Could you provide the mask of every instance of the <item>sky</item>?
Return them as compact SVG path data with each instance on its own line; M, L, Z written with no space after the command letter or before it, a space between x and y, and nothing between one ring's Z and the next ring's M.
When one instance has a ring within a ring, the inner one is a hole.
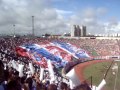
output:
M85 25L87 28L87 33L96 34L107 34L120 33L120 14L119 10L120 0L0 0L0 34L7 34L11 35L14 34L14 26L12 25L15 25L15 33L18 34L32 34L32 16L34 16L34 21L35 35L41 35L46 33L53 34L58 34L69 33L74 25L81 25L79 26Z

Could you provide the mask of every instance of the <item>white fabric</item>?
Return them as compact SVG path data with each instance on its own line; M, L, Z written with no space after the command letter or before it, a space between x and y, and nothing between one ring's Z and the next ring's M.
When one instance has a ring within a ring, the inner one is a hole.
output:
M16 64L14 60L12 60L12 64L13 68L17 70L18 72L18 66Z
M32 74L33 75L35 71L34 70L33 64L31 63L29 63L29 67Z
M69 80L70 84L70 88L73 89L74 88L73 84L71 80Z
M96 90L102 90L102 88L106 85L106 81L103 79L101 83L99 85Z
M43 80L44 70L44 68L41 68L40 73L40 78L39 78L41 82Z
M23 75L23 69L24 65L20 64L19 63L19 68L18 69L19 73L19 77L22 77Z
M51 83L55 81L55 80L54 76L55 78L53 68L50 60L47 61L48 66L48 70L50 75L51 80L50 81Z
M69 71L66 75L66 77L70 79L71 81L69 82L73 84L72 85L71 87L74 87L80 85L80 81L75 72L74 67L73 69Z

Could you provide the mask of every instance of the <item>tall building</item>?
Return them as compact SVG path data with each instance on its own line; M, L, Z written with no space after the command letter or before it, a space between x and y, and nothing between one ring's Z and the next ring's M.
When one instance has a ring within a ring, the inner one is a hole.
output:
M82 34L82 36L85 37L87 32L86 30L86 26L82 26L81 28L83 36Z
M78 32L79 32L77 28L77 25L74 25L74 36L77 37L78 36Z
M71 29L71 37L85 37L86 35L86 26L73 25Z
M71 29L71 36L74 37L79 37L80 35L80 33L78 25L73 25Z
M77 27L77 36L80 37L81 35L81 30L78 24Z
M75 31L74 26L75 28L74 24L72 27L71 25L71 37L74 37L74 29Z

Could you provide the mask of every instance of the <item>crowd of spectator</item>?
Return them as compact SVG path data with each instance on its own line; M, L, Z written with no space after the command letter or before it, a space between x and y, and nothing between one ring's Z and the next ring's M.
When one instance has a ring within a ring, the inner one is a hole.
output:
M38 64L32 63L32 61L33 60L27 57L22 57L18 55L15 51L15 48L18 46L28 43L40 43L44 42L51 41L51 39L35 38L28 38L24 37L20 38L8 37L1 37L0 40L0 90L80 90L78 89L83 88L83 90L91 90L87 83L79 85L79 86L72 88L70 88L70 84L69 79L62 77L59 73L55 72L55 79L57 79L53 82L50 82L51 77L50 79L49 73L47 69L47 67L44 71L43 79L40 82L40 72L41 68ZM18 69L19 67L19 65L24 65L23 72L23 76L20 76L20 71L15 68L12 62L14 62L17 66ZM33 75L30 70L29 63L31 63L33 64L35 72Z
M113 39L109 40L111 39L61 39L61 41L73 44L74 45L87 51L88 51L88 53L92 56L110 56L119 55L120 54L119 50L120 44L120 40ZM95 51L96 54L94 54Z
M41 67L38 65L34 63L33 64L33 65L35 69L35 73L33 74L31 74L29 66L29 63L32 63L32 61L30 58L24 57L19 56L15 51L16 47L24 44L31 43L40 43L40 44L50 41L58 40L58 41L70 43L78 47L86 50L92 56L94 56L93 52L95 52L97 56L117 55L119 55L120 54L119 49L120 44L120 40L109 40L101 39L103 40L89 39L77 39L79 40L71 39L59 39L41 38L37 38L19 37L13 38L15 37L1 37L0 40L0 90L91 90L87 83L83 83L80 85L71 89L69 79L67 79L63 77L57 73L55 73L56 79L57 80L51 83L50 80L49 71L48 73L47 69L45 70L43 79L41 82L39 78L40 77L40 73ZM23 74L23 75L21 78L19 75L19 71L14 68L13 67L12 62L13 60L16 64L17 65L21 64L24 65Z

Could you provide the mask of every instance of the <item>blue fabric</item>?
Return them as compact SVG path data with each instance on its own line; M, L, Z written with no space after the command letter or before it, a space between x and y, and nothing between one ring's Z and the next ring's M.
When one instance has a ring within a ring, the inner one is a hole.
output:
M57 56L56 56L45 49L44 48L40 48L36 46L34 45L36 44L29 44L31 45L28 44L26 45L21 46L24 47L27 49L29 49L29 53L31 53L37 61L41 61L41 57L39 56L45 57L50 60L54 63L56 67L64 67L66 65L67 61L64 61L64 63L62 63L62 59Z
M62 42L56 41L52 42L56 45L57 45L71 53L75 54L76 57L81 58L86 58L90 56L86 53L86 51L80 48L78 48L70 44Z
M26 44L21 46L23 47L27 50L29 54L33 54L31 55L37 60L35 61L39 61L38 62L42 60L42 57L46 57L47 61L48 59L51 60L52 63L57 67L63 67L69 62L65 60L62 60L62 58L58 56L53 54L50 52L45 48L40 46L41 45L35 44ZM62 47L60 48L63 49L65 52L65 50L70 53L72 53L75 58L77 57L78 58L86 58L90 56L86 53L86 51L85 50L78 48L68 43L67 43L56 41L51 42L58 47Z

